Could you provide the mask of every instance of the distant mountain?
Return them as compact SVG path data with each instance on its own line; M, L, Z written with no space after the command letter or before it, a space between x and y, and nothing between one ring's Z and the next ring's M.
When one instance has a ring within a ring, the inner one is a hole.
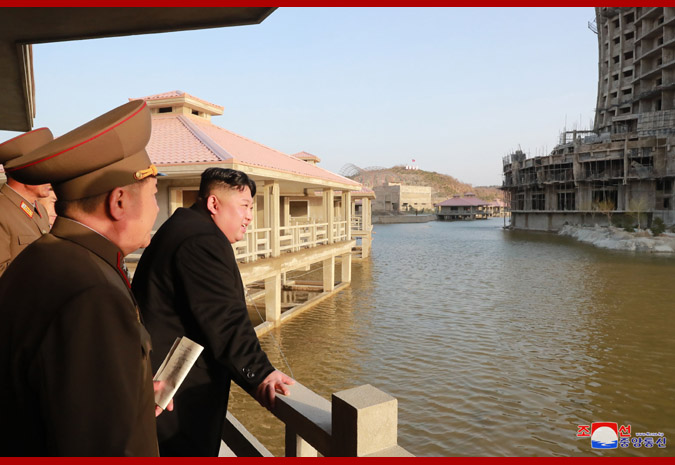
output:
M472 192L478 197L485 200L503 199L503 191L499 190L497 186L474 186L459 181L454 177L440 173L421 170L409 170L402 166L395 166L391 168L364 170L350 178L370 188L384 185L388 182L399 182L405 185L428 186L432 187L432 203L439 203L457 194L463 195L468 192Z

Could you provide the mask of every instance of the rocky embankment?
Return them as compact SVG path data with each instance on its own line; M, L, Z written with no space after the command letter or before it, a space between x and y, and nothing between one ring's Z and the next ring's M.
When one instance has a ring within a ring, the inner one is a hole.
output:
M628 232L620 228L603 226L597 226L593 227L565 225L559 232L560 235L572 237L582 242L591 244L597 247L608 249L654 253L675 253L675 234L666 232L658 236L653 236L650 230L637 230L634 232Z

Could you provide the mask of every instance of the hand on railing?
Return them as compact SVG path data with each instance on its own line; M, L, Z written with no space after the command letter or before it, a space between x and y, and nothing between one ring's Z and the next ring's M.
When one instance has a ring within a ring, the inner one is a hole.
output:
M266 377L257 388L254 397L261 405L269 410L274 407L276 392L289 396L290 392L286 386L295 384L294 380L279 370L275 370Z

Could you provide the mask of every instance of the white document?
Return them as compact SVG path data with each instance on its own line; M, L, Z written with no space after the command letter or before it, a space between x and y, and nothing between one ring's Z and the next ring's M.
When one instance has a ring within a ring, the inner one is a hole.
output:
M154 377L154 381L164 381L165 383L162 389L155 392L155 403L164 410L168 404L203 350L203 346L198 344L186 337L181 337L176 339L172 347Z

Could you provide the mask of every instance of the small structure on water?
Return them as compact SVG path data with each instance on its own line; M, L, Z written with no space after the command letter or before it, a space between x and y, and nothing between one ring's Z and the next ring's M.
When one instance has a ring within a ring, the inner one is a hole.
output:
M454 195L453 197L435 205L437 212L437 218L443 221L487 219L490 215L488 209L490 202L478 198L472 193L466 193L463 197L458 194Z

